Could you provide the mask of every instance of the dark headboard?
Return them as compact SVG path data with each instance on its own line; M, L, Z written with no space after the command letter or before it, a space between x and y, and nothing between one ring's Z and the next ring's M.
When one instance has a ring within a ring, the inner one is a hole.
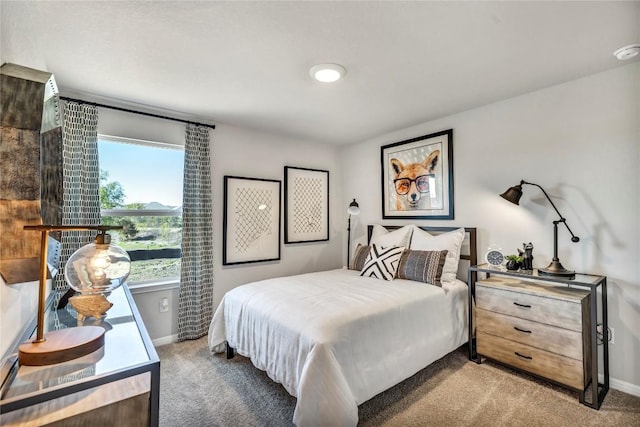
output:
M458 278L465 282L468 280L467 273L469 266L473 266L478 264L477 253L477 232L476 228L464 227L465 231L465 237L461 249L460 260L466 262L461 262L458 271ZM415 226L421 229L428 232L433 235L436 235L458 229L462 227L444 227L422 226ZM373 225L368 225L367 234L367 242L370 242L373 229ZM403 226L381 225L388 230L391 231L401 228Z

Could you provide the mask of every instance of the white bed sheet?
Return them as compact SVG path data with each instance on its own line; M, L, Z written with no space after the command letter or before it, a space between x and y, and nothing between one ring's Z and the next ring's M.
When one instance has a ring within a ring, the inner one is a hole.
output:
M265 371L271 379L282 384L297 400L293 421L298 427L315 426L356 426L358 421L358 405L407 378L467 342L467 285L460 281L446 283L441 287L405 280L387 281L359 276L359 272L345 269L264 280L237 287L226 294L212 319L208 338L210 350L223 353L226 341L240 354L249 358L256 367Z

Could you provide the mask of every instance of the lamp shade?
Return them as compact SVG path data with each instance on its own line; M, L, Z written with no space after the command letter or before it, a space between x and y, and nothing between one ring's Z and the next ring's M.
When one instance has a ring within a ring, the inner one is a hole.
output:
M85 295L98 294L112 291L122 285L126 280L130 272L131 261L128 253L118 246L107 243L91 243L77 250L68 260L65 267L65 279L73 289Z
M522 185L517 185L511 187L504 192L500 196L506 200L514 204L519 205L519 201L522 196Z
M359 206L355 199L355 197L352 202L350 204L347 210L347 213L350 215L358 215L360 212Z

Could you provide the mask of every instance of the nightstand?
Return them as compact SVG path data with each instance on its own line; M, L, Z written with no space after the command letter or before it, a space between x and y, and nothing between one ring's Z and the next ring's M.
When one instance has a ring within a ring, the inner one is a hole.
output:
M608 349L607 338L598 342L597 326L601 323L603 332L607 330L606 276L578 274L572 279L538 274L538 270L528 271L512 271L496 269L486 264L469 268L469 299L470 309L469 332L469 359L479 364L484 357L579 392L579 402L595 409L599 408L609 388ZM599 382L598 348L602 351L602 383ZM598 322L598 307L602 320ZM477 280L482 274L485 279ZM600 308L597 302L600 294Z
M160 362L127 286L123 285L107 297L114 304L101 321L93 319L84 322L106 328L104 346L91 354L62 363L45 366L20 366L15 359L0 389L0 416L3 426L58 425L79 426L83 425L100 426L122 425L133 426L158 426ZM71 306L58 310L50 309L55 298L49 298L49 307L45 314L45 332L78 325Z

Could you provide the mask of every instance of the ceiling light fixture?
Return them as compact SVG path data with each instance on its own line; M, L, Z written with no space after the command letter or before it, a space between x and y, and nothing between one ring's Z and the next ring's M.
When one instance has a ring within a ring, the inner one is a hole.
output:
M346 69L342 66L338 64L327 63L325 64L320 64L313 66L310 70L310 75L316 80L325 83L332 83L337 81L343 77L346 73Z
M640 44L635 44L631 45L625 46L617 50L613 53L615 57L619 60L623 61L624 60L628 60L633 58L640 54Z

